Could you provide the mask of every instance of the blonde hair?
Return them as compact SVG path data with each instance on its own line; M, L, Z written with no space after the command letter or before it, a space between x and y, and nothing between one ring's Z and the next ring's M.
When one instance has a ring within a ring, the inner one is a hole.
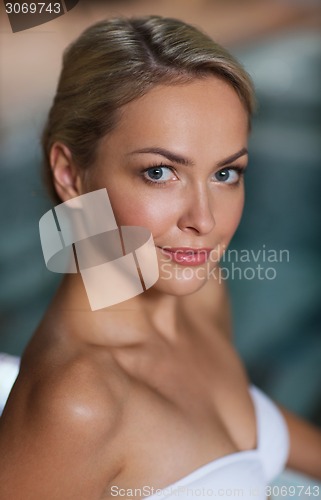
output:
M240 64L230 53L197 28L179 20L157 16L148 16L136 18L116 18L99 22L86 29L65 51L63 57L63 64L56 93L43 134L42 141L45 163L45 174L46 182L55 201L60 201L54 189L49 159L51 147L57 141L64 143L70 150L78 167L84 170L95 163L96 153L100 139L114 129L120 116L119 109L127 103L143 95L152 87L158 84L168 84L185 83L193 79L211 75L222 78L234 88L244 105L250 119L255 107L254 91L252 82L249 76Z

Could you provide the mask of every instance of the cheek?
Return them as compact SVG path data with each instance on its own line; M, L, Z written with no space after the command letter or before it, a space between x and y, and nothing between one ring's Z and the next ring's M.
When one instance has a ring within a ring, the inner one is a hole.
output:
M128 226L133 225L145 227L150 230L154 237L165 232L170 227L173 222L173 218L172 211L168 211L168 201L156 194L149 195L139 194L132 190L127 192L123 197L119 191L108 190L109 196L115 217L118 225Z
M244 204L244 189L243 187L234 194L232 192L231 196L222 197L221 201L216 212L216 225L217 229L221 236L222 240L224 240L224 244L228 244L235 232L240 222L243 210Z

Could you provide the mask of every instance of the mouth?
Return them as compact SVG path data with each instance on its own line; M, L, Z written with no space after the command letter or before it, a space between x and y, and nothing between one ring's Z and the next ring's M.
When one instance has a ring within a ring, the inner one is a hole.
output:
M202 248L180 247L175 248L173 247L158 247L161 251L167 257L172 261L178 264L186 266L196 266L201 265L207 262L209 258L212 248Z

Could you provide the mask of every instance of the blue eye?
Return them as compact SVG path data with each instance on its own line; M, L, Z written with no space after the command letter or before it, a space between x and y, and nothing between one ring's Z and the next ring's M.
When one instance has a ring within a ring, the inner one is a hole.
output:
M232 184L237 184L239 181L243 173L244 173L244 169L242 169L238 167L232 167L234 168L229 167L231 168L227 168L222 169L215 173L215 179L221 183Z
M171 168L164 166L160 165L158 166L150 167L143 172L144 179L149 183L160 184L170 180L171 179L173 179L173 172Z

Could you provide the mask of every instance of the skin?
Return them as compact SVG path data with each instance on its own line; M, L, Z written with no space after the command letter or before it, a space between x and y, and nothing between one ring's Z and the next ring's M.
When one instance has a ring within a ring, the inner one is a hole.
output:
M247 154L227 163L225 172L234 182L222 182L217 176L223 161L246 148L248 131L247 115L236 93L228 84L213 76L183 85L156 87L141 98L125 106L120 124L100 143L97 164L85 179L78 170L67 147L56 142L51 151L51 161L57 191L63 201L106 186L118 225L139 225L147 227L153 233L161 272L159 281L148 291L130 300L96 312L90 311L86 294L79 275L66 275L42 322L24 354L20 373L2 417L0 428L0 487L7 498L42 499L96 499L111 498L111 487L141 488L145 485L164 488L202 465L226 455L257 447L257 434L254 408L248 391L249 379L232 345L229 307L225 287L213 278L207 280L196 275L165 280L162 268L164 257L159 246L223 248L230 241L240 220L244 199L243 178L232 169L246 167ZM284 411L291 433L291 449L289 465L318 477L314 461L321 449L320 434L316 429ZM193 161L194 167L180 165L156 153L131 153L151 146L164 149ZM162 172L167 181L163 186L145 183L146 169L160 163L173 168ZM300 458L303 441L309 442L304 463Z

